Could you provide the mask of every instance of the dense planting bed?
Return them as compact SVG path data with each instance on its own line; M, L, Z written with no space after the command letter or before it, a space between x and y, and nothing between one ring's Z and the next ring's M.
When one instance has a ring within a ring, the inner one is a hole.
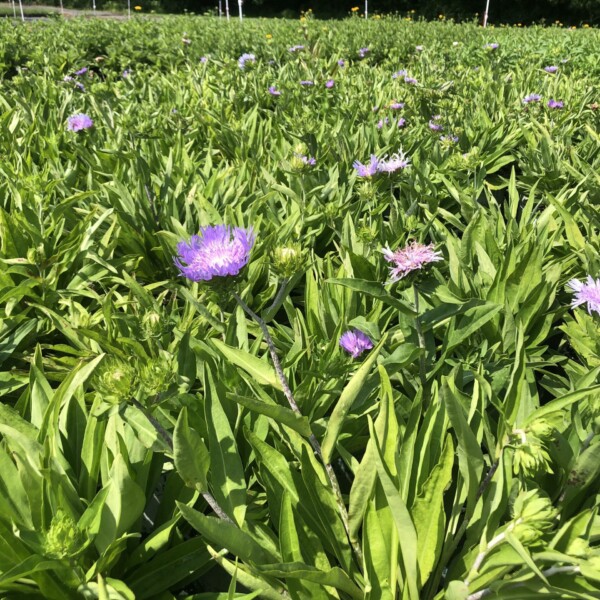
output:
M600 167L598 30L493 28L393 19L318 22L309 15L299 22L178 18L0 24L0 596L8 598L179 598L358 599L599 598L600 592L598 485L600 474L600 272L599 237Z

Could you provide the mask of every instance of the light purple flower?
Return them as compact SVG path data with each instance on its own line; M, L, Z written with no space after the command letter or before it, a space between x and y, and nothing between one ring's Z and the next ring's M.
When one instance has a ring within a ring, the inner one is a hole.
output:
M88 68L87 67L83 67L74 73L76 76L80 76L83 75L88 72Z
M405 78L404 76L404 82L411 85L415 85L419 83L418 82L417 79L410 77L406 76Z
M401 117L401 118L398 119L397 123L397 127L400 128L404 127L406 124L406 119Z
M339 59L337 62L338 66L342 68L346 67L345 66L345 62L344 59Z
M559 100L551 99L550 99L547 104L548 108L555 109L562 109L564 106L564 102Z
M325 86L326 88L330 89L334 87L335 83L333 79L330 79L326 81Z
M552 66L548 66L544 67L544 70L548 73L554 73L558 71L558 66L550 65Z
M394 154L388 158L387 156L380 160L378 167L378 172L383 173L392 174L399 170L405 169L409 165L409 161L403 152L399 151L398 153Z
M595 280L590 276L588 274L587 282L583 282L577 279L573 279L567 283L568 285L575 294L575 297L572 301L571 306L574 308L582 304L587 304L588 313L590 314L594 311L600 314L600 279Z
M392 75L392 78L395 79L406 76L407 75L407 71L403 69L402 69L400 70L399 70Z
M313 157L308 157L308 156L297 153L295 153L294 156L300 159L305 165L310 166L315 166L316 164L316 159Z
M459 137L455 135L442 135L441 137L440 135L440 140L445 143L452 144L452 143L456 143L459 141Z
M304 45L295 45L291 47L287 50L292 53L299 51L304 50Z
M208 61L208 57L206 56L202 56L200 59L200 63L202 64L206 64Z
M315 83L311 80L302 80L301 82L300 80L300 85L307 86L313 86L314 84Z
M180 242L177 246L178 257L173 260L182 275L193 281L210 281L213 277L236 276L247 263L249 259L250 252L254 244L255 238L252 229L234 228L223 225L202 227L197 235L193 235L188 243L184 241Z
M431 130L434 131L443 131L444 128L443 127L441 124L437 123L432 119L433 120L430 120L428 125Z
M427 264L443 260L442 256L439 252L435 251L433 244L425 245L414 240L404 248L398 249L394 252L387 247L382 250L385 260L395 265L390 268L390 275L392 283L397 281L403 278L413 271L422 269Z
M122 73L122 77L124 78L128 78L130 75L130 71L127 69L125 69Z
M380 107L379 106L375 106L372 108L372 112L376 113L377 112L378 112Z
M80 91L85 92L85 88L84 84L83 84L79 82L75 82L74 86L80 90Z
M499 46L499 44L494 42L495 43L489 43L485 44L484 48L491 50L496 50Z
M377 174L378 170L379 161L375 155L371 155L370 160L366 165L356 161L353 164L354 169L356 170L359 177L371 177Z
M341 335L339 342L340 346L354 358L356 358L365 351L373 348L373 343L369 337L365 333L358 329L355 329L347 331Z
M268 89L269 94L273 96L279 96L281 95L281 91L278 91L275 86L270 86Z
M93 121L88 115L84 114L77 114L68 118L68 124L67 129L74 132L79 132L79 131L91 128L93 125Z
M383 118L385 119L380 119L377 124L377 129L382 129L384 125L388 125L389 123L389 118L387 117Z
M68 75L67 75L63 78L63 82L67 82L65 83L71 82L73 81L73 77Z
M534 102L539 102L541 99L541 95L534 93L533 93L524 97L522 101L524 104L528 104Z
M370 50L368 47L364 47L359 49L358 54L360 58L364 58L366 55L366 54L370 52Z
M238 62L238 66L242 69L246 68L245 67L247 62L255 63L256 59L255 55L250 53L244 53L239 57Z
M406 103L398 102L394 102L389 104L389 108L393 110L399 110L404 108L405 104Z

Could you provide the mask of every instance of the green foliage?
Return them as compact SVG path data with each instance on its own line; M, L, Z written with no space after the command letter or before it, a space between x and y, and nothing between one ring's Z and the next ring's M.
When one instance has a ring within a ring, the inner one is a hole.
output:
M487 29L445 21L429 24L393 18L336 22L246 20L243 25L206 18L141 19L0 24L0 572L0 596L8 598L221 599L227 598L358 599L597 598L600 593L598 486L600 479L600 332L597 313L571 307L570 279L600 275L598 224L599 153L597 30ZM173 262L177 244L205 226L219 223L254 228L257 238L248 266L228 284L209 286L182 279ZM382 248L400 248L413 240L434 244L444 259L392 285ZM404 151L411 165L395 174L360 179L352 163ZM340 334L354 327L368 334L375 348L353 360L339 345ZM82 111L94 118L94 128L77 133L67 131L67 117ZM457 142L428 127L434 114ZM402 68L419 81L413 86L392 75ZM242 70L236 61L244 51L257 54ZM523 104L525 95L540 92L545 102ZM562 111L546 107L549 98L565 100ZM560 64L556 75L542 68Z

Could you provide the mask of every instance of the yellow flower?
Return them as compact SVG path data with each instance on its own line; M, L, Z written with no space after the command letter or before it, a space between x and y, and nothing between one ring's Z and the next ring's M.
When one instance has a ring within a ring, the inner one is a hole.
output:
M590 25L586 23L581 27L585 28L589 28L590 26Z
M134 10L137 11L141 11L142 9L142 7L138 5L136 5L135 7L134 5Z
M272 35L270 34L266 34L266 39L272 39Z
M438 17L438 19L443 20L445 19L445 16L443 14L439 14Z
M351 8L351 12L355 12L359 11L359 7L357 6Z

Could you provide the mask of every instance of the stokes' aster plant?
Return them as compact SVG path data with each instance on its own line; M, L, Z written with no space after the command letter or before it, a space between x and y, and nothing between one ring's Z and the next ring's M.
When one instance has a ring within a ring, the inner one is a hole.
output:
M347 331L341 335L339 342L340 346L354 358L356 358L361 355L365 351L373 348L373 343L369 337L365 333L358 329L354 329Z
M386 246L382 251L383 255L387 261L393 264L390 268L391 283L398 281L406 276L413 271L422 269L427 264L443 260L442 256L439 252L434 250L434 244L425 245L414 241L405 247L393 251Z

